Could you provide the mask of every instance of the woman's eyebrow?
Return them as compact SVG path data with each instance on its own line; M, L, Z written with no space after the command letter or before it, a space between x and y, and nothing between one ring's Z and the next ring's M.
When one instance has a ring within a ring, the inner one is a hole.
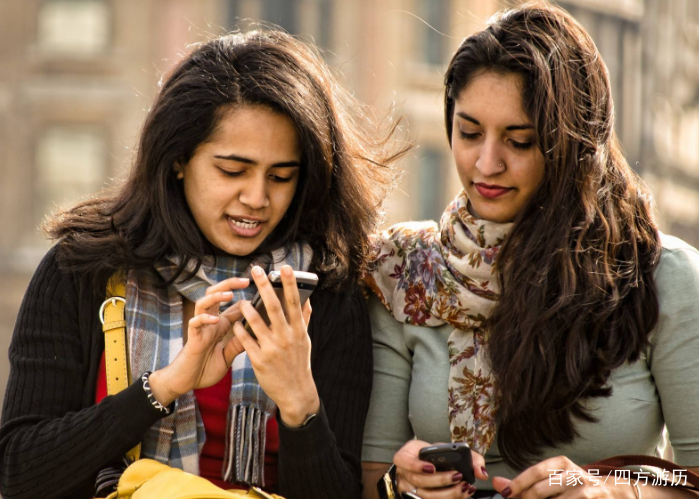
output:
M515 125L508 125L505 129L509 131L516 130L525 130L534 129L533 125L529 124L517 124ZM457 112L456 115L463 119L464 119L473 123L479 126L482 124L474 118L463 112Z
M254 165L258 163L251 159L239 156L234 154L228 155L215 155L214 158L227 160L239 162ZM273 167L300 167L301 163L298 161L285 161L287 162L282 162L271 165Z

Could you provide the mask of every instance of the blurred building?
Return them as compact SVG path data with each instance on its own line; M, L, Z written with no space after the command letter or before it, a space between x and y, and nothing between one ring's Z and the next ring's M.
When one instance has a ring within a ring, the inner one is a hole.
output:
M658 218L662 230L687 240L695 246L699 246L699 0L561 0L562 4L585 26L595 41L610 71L617 121L616 128L630 163L643 177L654 195L658 210Z
M128 168L140 127L161 76L192 43L262 20L277 24L318 44L344 84L361 100L376 107L379 116L395 105L417 146L404 161L405 176L387 205L387 223L410 219L436 219L460 186L447 147L442 114L442 78L448 59L463 38L483 27L486 19L497 10L520 2L511 0L0 0L0 205L0 274L4 291L0 297L0 395L4 389L8 368L6 354L17 310L31 274L49 245L37 228L46 214L101 188ZM656 196L662 228L699 246L699 0L561 0L591 33L610 69L617 112L617 130L631 162L644 177Z

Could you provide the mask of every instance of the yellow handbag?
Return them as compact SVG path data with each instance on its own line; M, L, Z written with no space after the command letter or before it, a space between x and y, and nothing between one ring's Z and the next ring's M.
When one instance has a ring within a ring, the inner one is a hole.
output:
M119 479L117 490L108 495L106 499L239 499L244 498L285 499L281 496L267 493L256 487L252 487L248 490L224 490L203 478L166 465L151 459L140 459L140 443L126 454L130 463ZM105 337L105 361L108 395L113 395L128 387L130 382L128 363L125 306L126 287L123 274L115 274L109 279L106 298L99 311Z
M150 459L140 459L128 467L120 479L116 491L109 495L106 499L240 499L244 498L253 499L284 499L279 496L267 493L256 487L246 490L235 490L227 491L220 488L203 478L166 465Z

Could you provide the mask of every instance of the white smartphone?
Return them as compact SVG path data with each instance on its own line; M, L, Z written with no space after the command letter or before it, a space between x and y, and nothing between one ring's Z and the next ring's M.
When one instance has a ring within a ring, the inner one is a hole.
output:
M296 279L300 300L301 308L311 295L318 284L318 277L315 273L300 271L294 271L294 275ZM282 306L285 307L285 301L283 288L280 271L273 271L268 274L268 278ZM266 310L265 305L258 292L252 300L252 304L257 311L268 326L271 324ZM242 323L246 330L253 338L257 339L248 322L243 318Z

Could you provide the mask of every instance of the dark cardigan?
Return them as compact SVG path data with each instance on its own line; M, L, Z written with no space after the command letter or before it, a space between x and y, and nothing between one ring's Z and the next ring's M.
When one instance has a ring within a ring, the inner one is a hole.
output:
M139 381L117 395L106 397L100 404L94 404L97 377L104 344L98 312L105 290L94 290L87 276L66 273L58 269L55 246L45 256L30 283L19 312L9 353L11 369L3 406L0 433L0 494L6 499L35 498L91 498L97 472L139 442L146 430L162 416L151 406ZM361 493L361 447L372 382L372 348L370 326L365 301L360 291L356 288L347 294L318 290L312 297L313 311L309 327L312 344L312 371L322 403L321 414L302 429L279 428L279 493L288 498L358 498Z

